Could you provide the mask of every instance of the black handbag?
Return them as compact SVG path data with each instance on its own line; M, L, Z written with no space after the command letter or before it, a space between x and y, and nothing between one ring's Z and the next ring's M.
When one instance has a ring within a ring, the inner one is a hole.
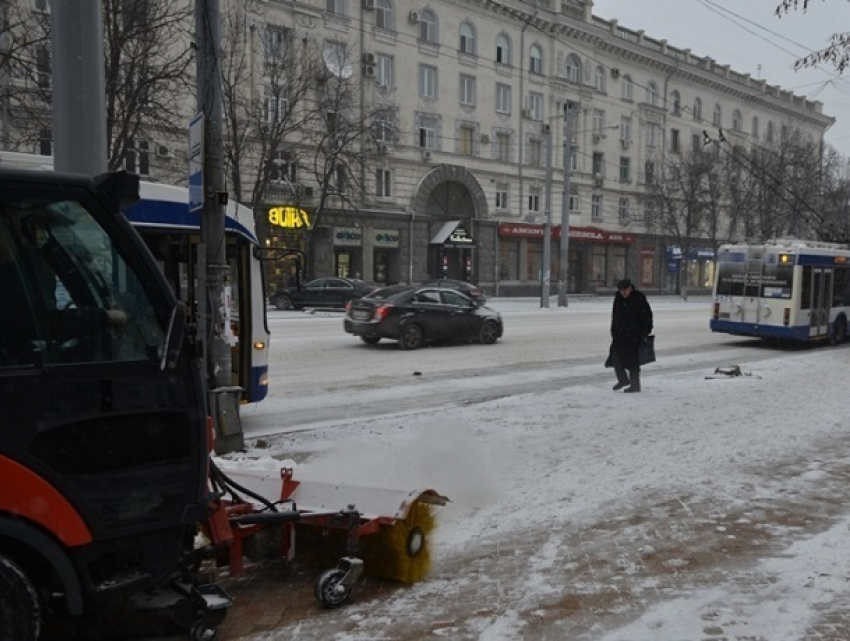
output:
M645 365L656 361L655 348L655 335L648 335L643 340L640 345L638 359L639 357L639 365Z

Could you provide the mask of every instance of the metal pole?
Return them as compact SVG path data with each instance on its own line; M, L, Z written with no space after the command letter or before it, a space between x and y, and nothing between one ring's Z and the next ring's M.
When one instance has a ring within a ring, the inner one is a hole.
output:
M541 268L541 275L540 308L550 308L551 282L551 220L552 182L552 143L551 124L543 124L547 149L546 168L545 219L543 245L543 254Z
M201 219L201 237L205 247L206 287L199 299L199 315L209 319L203 339L206 351L211 412L216 429L216 451L221 454L244 448L244 438L238 412L239 390L232 385L232 370L228 322L230 274L225 251L225 209L227 202L222 138L223 126L223 115L220 60L221 62L220 0L196 0L195 6L197 53L197 103L199 113L204 113L204 204ZM243 345L242 349L251 349L251 345Z
M568 307L567 291L569 279L569 242L570 214L569 209L572 149L572 114L571 103L566 102L564 106L564 142L563 159L564 169L562 202L559 265L558 298L558 307Z
M102 0L90 0L85 2L55 2L51 3L52 98L54 153L54 168L59 171L95 175L105 172L108 166L107 155L105 94L105 67L103 49Z

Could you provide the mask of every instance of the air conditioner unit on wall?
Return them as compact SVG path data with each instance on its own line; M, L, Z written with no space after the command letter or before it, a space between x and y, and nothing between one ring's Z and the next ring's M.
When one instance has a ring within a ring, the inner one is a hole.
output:
M364 10L374 10L375 6L375 0L363 0L362 5Z
M375 75L376 68L374 65L370 65L366 64L368 65L364 65L363 70L364 76L369 77L374 77Z
M364 53L363 56L363 63L367 65L375 65L376 63L376 58L374 53Z
M617 68L612 68L610 71L612 78L618 78L620 75L620 70Z
M431 150L425 149L422 152L422 156L423 160L429 160L432 158L432 154Z
M595 173L593 178L595 186L599 187L603 186L604 182L604 179L601 173Z
M599 143L602 139L602 135L599 133L594 133L592 136L594 144L595 143Z
M485 133L486 134L481 134L481 135L480 139L482 143L489 143L491 139L489 135Z
M621 139L621 145L623 149L629 149L631 145L631 140L625 139Z
M526 108L522 110L522 116L527 119L531 119L533 116L533 112L530 108Z
M409 15L409 19L411 23L418 23L419 21L419 13L416 11L410 11Z
M171 157L171 151L165 146L157 145L156 150L156 155L161 158L166 158Z
M547 123L546 123L541 126L541 131L543 134L547 134L551 133L551 125Z

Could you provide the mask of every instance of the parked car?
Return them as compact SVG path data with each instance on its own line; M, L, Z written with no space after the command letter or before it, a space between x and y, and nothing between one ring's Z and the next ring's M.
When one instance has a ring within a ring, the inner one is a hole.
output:
M378 289L365 297L351 301L346 307L344 326L346 332L359 336L363 342L369 345L377 344L381 339L397 340L400 347L407 350L417 349L427 343L442 342L462 342L477 341L483 344L494 344L503 334L503 323L499 313L456 290L432 287L399 285Z
M270 303L281 310L309 307L344 308L349 301L359 298L373 291L377 286L373 283L357 279L326 277L310 281L300 287L289 287L276 290L269 298Z
M429 281L421 284L424 286L453 289L461 292L467 295L471 298L481 303L486 303L486 297L484 293L478 286L468 282L459 280L442 278Z

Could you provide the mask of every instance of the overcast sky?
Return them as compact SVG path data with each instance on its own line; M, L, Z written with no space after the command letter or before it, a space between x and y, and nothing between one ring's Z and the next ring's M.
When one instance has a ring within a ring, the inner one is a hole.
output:
M824 102L824 113L836 118L836 123L827 131L826 140L846 156L850 156L850 70L841 76L829 65L821 65L817 68L793 71L793 64L797 58L825 47L834 33L850 31L850 3L846 0L812 0L806 13L801 8L781 18L774 13L781 0L594 0L593 14L608 20L617 19L622 27L634 30L643 29L648 37L667 40L670 45L679 48L690 48L694 55L712 57L720 64L730 64L733 70L766 79L769 83Z

